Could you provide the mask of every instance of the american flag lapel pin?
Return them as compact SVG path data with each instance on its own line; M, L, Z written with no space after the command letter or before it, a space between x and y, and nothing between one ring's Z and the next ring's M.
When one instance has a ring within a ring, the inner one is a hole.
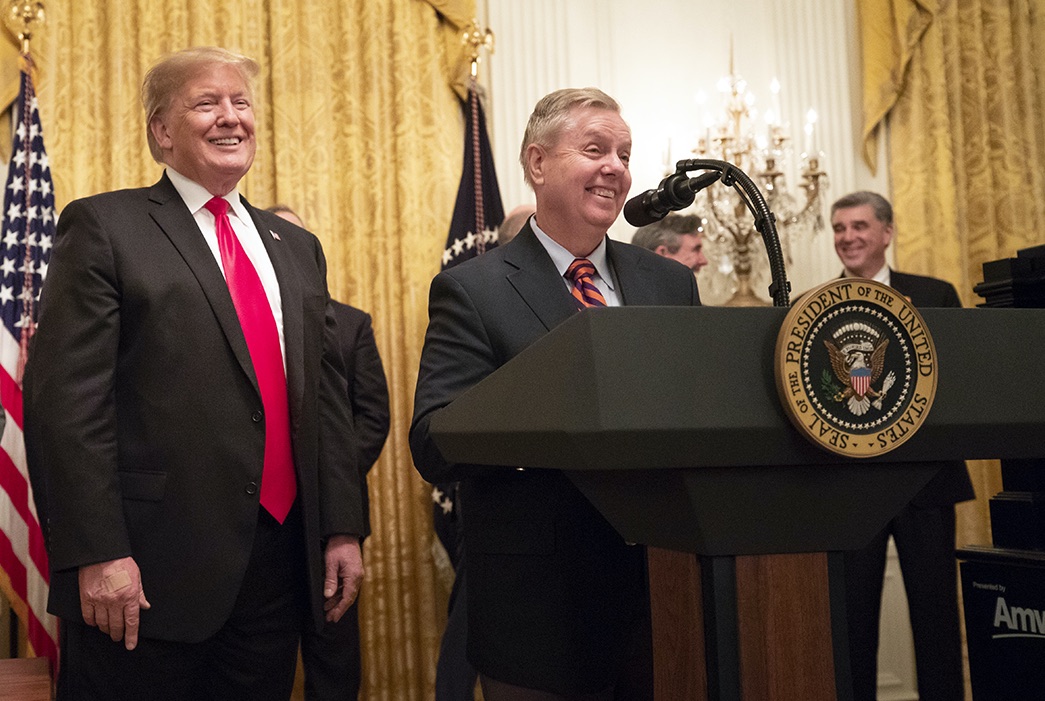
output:
M281 241L281 238L277 232L270 230L270 233L275 240L280 241Z

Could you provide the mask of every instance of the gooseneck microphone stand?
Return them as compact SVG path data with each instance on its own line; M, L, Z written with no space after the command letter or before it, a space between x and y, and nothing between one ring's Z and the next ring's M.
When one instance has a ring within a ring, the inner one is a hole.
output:
M721 181L724 185L733 187L737 191L747 208L753 215L756 229L761 234L769 261L772 279L769 291L775 307L789 307L790 284L787 280L784 259L775 223L775 217L770 210L765 199L754 182L741 170L729 162L711 159L687 159L678 161L676 165L676 174L682 174L697 170L709 170L721 173Z

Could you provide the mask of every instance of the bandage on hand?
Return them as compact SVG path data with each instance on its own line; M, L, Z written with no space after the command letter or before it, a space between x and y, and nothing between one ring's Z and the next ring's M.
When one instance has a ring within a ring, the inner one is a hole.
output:
M119 571L105 576L101 581L103 589L108 593L113 593L131 585L132 581L130 575L124 570Z

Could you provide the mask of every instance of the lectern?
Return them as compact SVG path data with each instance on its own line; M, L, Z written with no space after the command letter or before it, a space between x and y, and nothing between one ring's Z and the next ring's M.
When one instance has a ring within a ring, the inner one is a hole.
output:
M842 458L809 444L788 422L777 398L772 353L786 308L619 307L585 310L558 327L435 415L430 429L444 457L453 462L564 470L626 540L699 556L700 565L651 566L651 598L683 606L684 615L654 619L658 699L851 699L840 577L827 577L842 551L864 546L937 471L931 460L1037 456L1045 423L1045 366L1025 350L1045 347L1045 310L921 309L936 344L940 372L935 405L917 435L887 455L863 460ZM671 641L689 641L670 650Z

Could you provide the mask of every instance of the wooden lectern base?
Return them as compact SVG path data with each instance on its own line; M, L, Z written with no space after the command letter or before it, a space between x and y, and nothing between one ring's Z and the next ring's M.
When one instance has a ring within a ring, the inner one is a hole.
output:
M10 701L48 701L52 700L51 687L51 680L48 660L44 658L13 658L0 660L0 698Z
M696 555L649 546L647 550L650 590L654 659L654 697L656 701L691 699L695 701L707 701L707 683L701 577L700 569Z
M648 551L654 647L655 701L795 701L836 701L850 697L848 692L836 693L835 649L832 643L832 620L827 556L822 553L807 554L700 558L695 555L650 547ZM709 586L719 590L709 595Z

